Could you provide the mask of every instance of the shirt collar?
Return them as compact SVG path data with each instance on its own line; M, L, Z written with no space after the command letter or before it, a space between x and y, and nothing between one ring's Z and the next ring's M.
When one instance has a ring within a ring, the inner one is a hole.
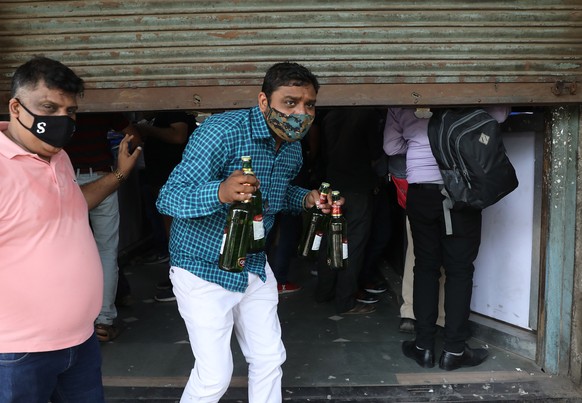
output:
M7 159L11 159L17 156L31 156L37 159L45 161L39 157L38 154L29 152L21 147L7 136L4 132L7 130L9 122L0 122L0 154L4 156ZM62 155L65 151L61 150L57 154L50 157L52 162L58 156Z
M252 135L253 138L262 139L269 138L273 138L270 132L264 116L259 107L260 106L256 106L250 109L250 116L252 127L253 127L259 130L253 130Z
M0 154L1 154L8 159L10 159L18 155L30 155L30 153L25 150L13 141L4 133L8 129L9 122L0 122Z

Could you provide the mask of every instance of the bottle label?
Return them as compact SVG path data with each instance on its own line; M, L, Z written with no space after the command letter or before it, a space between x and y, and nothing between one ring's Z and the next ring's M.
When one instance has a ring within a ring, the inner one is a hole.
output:
M348 258L348 246L347 239L344 239L342 243L342 259L344 260Z
M264 238L265 234L262 214L257 214L253 219L253 236L254 240L259 240Z
M332 206L332 216L337 217L341 216L341 206L334 203Z
M314 237L311 249L313 251L318 251L320 248L321 241L322 239L322 234L318 233L316 233Z
M221 242L220 252L221 256L224 252L224 248L226 241L227 236L227 232L225 231L223 235L222 244Z

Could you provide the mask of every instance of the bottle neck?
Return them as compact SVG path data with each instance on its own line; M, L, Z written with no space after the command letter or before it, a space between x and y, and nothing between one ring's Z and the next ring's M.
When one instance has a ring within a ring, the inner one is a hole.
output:
M332 206L332 211L331 213L332 217L340 217L342 216L342 212L341 207L340 205L334 203Z

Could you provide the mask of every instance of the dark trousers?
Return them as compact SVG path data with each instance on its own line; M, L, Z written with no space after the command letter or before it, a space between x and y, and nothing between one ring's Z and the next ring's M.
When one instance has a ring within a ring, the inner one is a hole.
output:
M451 211L453 235L446 235L445 230L444 214L442 202L444 198L436 186L422 187L410 185L407 196L407 212L411 227L415 256L413 298L413 307L416 320L416 342L418 347L433 349L438 313L438 302L440 267L444 267L446 276L445 289L445 311L444 350L455 353L463 351L465 342L470 336L468 317L469 319L474 269L473 263L478 254L481 237L481 211L471 209Z
M288 282L288 275L290 268L290 261L296 256L301 228L301 215L279 212L276 216L274 225L267 237L265 250L266 250L269 263L279 284L284 284Z
M326 261L326 252L327 242L322 242L318 262L318 282L316 290L316 300L320 302L334 298L337 312L342 314L355 306L355 294L358 289L358 278L364 262L366 247L370 234L372 215L372 193L343 192L342 196L346 199L342 209L343 213L346 219L348 244L348 268L341 270L331 270Z
M391 225L392 227L390 195L387 184L382 184L375 192L372 199L372 214L370 228L370 236L366 246L364 261L359 277L360 288L364 288L369 283L384 279L384 277L380 269L380 263L389 244L392 234Z

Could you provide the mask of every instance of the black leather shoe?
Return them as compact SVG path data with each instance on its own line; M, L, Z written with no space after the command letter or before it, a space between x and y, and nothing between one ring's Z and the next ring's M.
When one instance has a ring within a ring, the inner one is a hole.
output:
M401 318L399 327L399 331L405 333L415 333L415 320L410 318Z
M458 356L445 351L443 351L439 361L439 367L444 370L450 371L458 369L462 367L471 367L476 366L485 361L488 356L487 350L480 348L473 349L466 345L462 355Z
M402 344L402 350L405 356L412 359L417 362L418 365L425 368L430 368L434 367L435 363L434 356L434 352L432 349L428 349L422 350L417 348L415 340L405 341Z

